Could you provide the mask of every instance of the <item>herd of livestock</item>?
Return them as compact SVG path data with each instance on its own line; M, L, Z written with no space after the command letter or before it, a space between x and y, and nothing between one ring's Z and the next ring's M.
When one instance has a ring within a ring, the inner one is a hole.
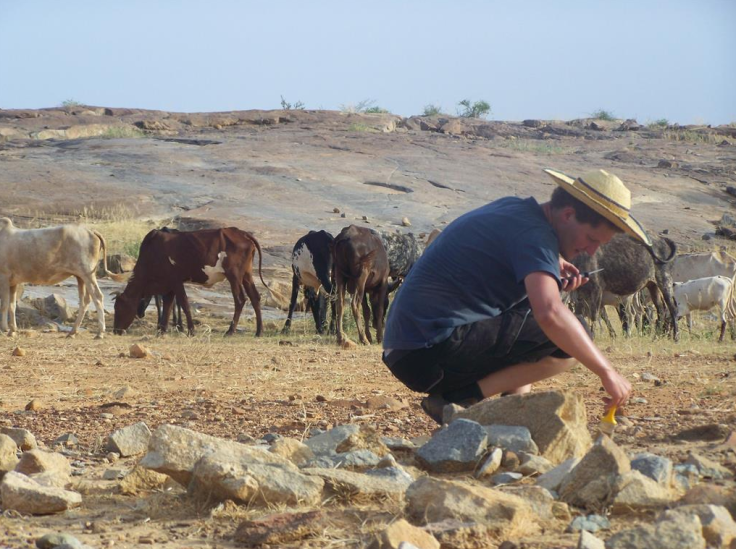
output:
M253 235L238 228L210 229L185 232L172 229L154 229L142 240L138 259L130 278L108 272L105 238L97 231L74 224L40 229L18 229L9 218L0 218L0 330L12 333L17 331L15 308L21 284L54 284L74 275L78 283L79 309L70 336L77 332L91 301L97 310L99 337L105 333L104 302L95 275L101 258L103 275L128 283L115 299L114 334L123 333L145 309L152 296L161 304L158 329L165 332L175 303L184 313L188 334L195 330L184 283L210 286L227 279L234 299L234 313L227 335L235 333L246 299L251 301L256 317L256 337L263 331L259 294L253 276L253 260L258 251L258 272L261 282L271 291L261 275L261 247ZM594 322L602 318L612 330L604 305L616 306L626 333L646 322L648 309L656 311L656 329L679 337L677 320L685 315L691 328L690 312L717 308L721 323L720 340L724 338L726 326L736 315L733 295L736 259L724 251L695 254L678 254L676 244L666 237L655 237L651 249L624 235L617 235L593 256L581 256L574 261L581 271L601 270L567 299L571 308ZM335 237L325 230L311 231L296 242L292 254L292 294L284 331L288 333L299 294L303 290L307 307L312 312L318 334L327 331L327 308L333 313L329 329L335 331L339 345L347 341L342 324L346 292L349 296L360 343L372 343L371 328L380 344L390 293L396 289L438 231L433 232L424 247L413 234L383 233L350 224Z

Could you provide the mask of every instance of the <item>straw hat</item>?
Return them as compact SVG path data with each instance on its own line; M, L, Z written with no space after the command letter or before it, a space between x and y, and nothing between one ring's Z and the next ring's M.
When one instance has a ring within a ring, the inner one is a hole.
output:
M601 169L586 174L577 178L573 178L563 173L553 169L544 169L545 173L549 174L559 186L574 197L601 215L628 234L636 238L647 246L651 247L651 242L641 224L629 213L631 205L631 194L618 177Z

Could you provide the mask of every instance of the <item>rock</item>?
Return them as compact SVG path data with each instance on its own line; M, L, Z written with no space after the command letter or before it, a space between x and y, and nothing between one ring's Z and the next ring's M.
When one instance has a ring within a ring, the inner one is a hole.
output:
M526 127L536 128L540 128L545 126L547 124L544 121L535 119L527 119L522 121L522 125Z
M730 470L724 467L718 463L697 454L691 453L685 463L694 465L698 470L701 476L718 480L732 477L733 475Z
M428 524L423 528L440 542L441 547L448 548L477 549L486 549L488 546L488 541L490 534L489 530L486 526L470 521L464 521L453 519L446 519L441 521Z
M132 358L140 359L150 356L150 352L145 346L138 344L132 344L129 349L129 356Z
M639 453L634 456L630 463L632 470L636 470L640 472L644 475L661 484L668 486L671 484L673 477L673 466L671 461L667 458L648 453Z
M36 440L33 434L28 430L19 428L12 428L2 427L0 429L0 433L8 436L15 441L18 447L24 452L30 450L37 448Z
M455 135L460 135L466 132L466 128L464 123L460 119L454 118L456 119L451 119L445 122L439 127L439 131L446 134Z
M526 452L532 454L538 454L538 450L537 446L532 439L531 434L527 428L522 426L491 425L485 427L488 434L488 444L494 446L504 448L516 452Z
M70 464L66 457L58 453L46 452L39 449L34 449L23 453L18 463L15 468L16 472L26 475L31 475L37 473L51 472L65 478L70 477L72 472Z
M27 411L39 411L43 409L44 407L43 402L37 399L33 399L27 403L25 407L26 412Z
M579 516L575 518L567 528L566 532L586 531L594 533L600 530L608 530L611 526L609 519L604 516L595 514L592 514L587 516Z
M526 453L522 452L520 455L521 459L521 464L516 470L523 475L528 476L546 473L552 469L553 465L548 460L541 456Z
M307 446L296 439L285 437L276 441L270 446L269 451L286 459L298 466L303 465L315 457L313 451Z
M411 452L415 450L417 446L411 441L403 438L397 437L382 437L381 440L388 448L392 452Z
M605 543L591 533L585 530L581 530L580 537L578 541L577 549L605 549Z
M151 432L145 422L138 422L138 423L116 430L108 437L106 447L108 451L116 452L123 457L132 456L146 452L151 436Z
M351 434L337 445L335 449L338 453L348 452L352 450L368 450L379 456L384 456L388 454L389 450L383 443L380 435L374 426L360 424L358 431Z
M340 425L326 432L310 438L304 442L316 456L333 454L337 452L337 448L348 440L352 436L358 434L360 430L360 426L356 424Z
M401 221L401 225L406 227L411 226L411 223L408 217L403 217Z
M523 478L522 473L508 472L497 474L492 476L490 480L491 484L495 486L510 484L517 482Z
M600 481L611 484L616 476L626 473L630 471L630 463L624 452L608 437L603 436L598 439L592 448L562 482L559 490L560 498L570 504L585 508L596 508L605 502L599 498L607 498L610 492L605 486L593 485L585 492L586 487L596 481Z
M373 410L381 410L396 411L407 408L409 406L405 401L384 395L369 397L366 402L366 408Z
M705 541L702 535L702 529L699 518L693 514L686 517L678 517L678 520L665 520L652 525L647 524L631 529L620 532L610 537L605 544L606 549L706 549Z
M45 487L23 474L12 471L6 474L0 484L0 496L4 510L15 510L23 514L41 515L58 513L80 505L82 500L81 496L77 493L58 488Z
M372 501L380 501L386 499L400 500L406 489L406 482L398 482L389 478L336 469L304 468L301 473L318 477L324 480L326 488L339 500L358 503Z
M128 495L137 495L142 492L146 491L150 491L158 489L164 485L169 477L164 474L158 473L137 465L134 469L124 476L119 485L122 493Z
M500 466L503 453L502 448L495 448L490 454L480 468L475 473L476 478L481 479L486 478L494 474Z
M317 535L323 531L324 527L321 523L322 513L319 509L303 512L274 514L254 520L247 520L240 523L234 535L234 541L241 544L258 547L267 545L276 546L292 543Z
M120 401L125 399L127 397L131 397L134 393L133 389L128 385L127 385L118 389L112 393L112 397L116 400Z
M536 529L536 521L530 506L518 497L493 489L458 482L427 477L423 477L414 482L406 492L406 515L418 523L424 524L452 519L483 524L496 536L511 536L522 531L525 536L533 534Z
M72 448L76 447L79 443L78 437L73 433L66 433L56 438L53 442L51 446L55 446L59 445L68 448Z
M360 449L333 455L327 455L311 460L305 464L306 467L317 468L338 468L353 471L364 471L377 466L381 459L375 454L368 450Z
M289 461L266 451L246 453L242 452L234 452L229 448L204 455L195 465L187 493L201 501L222 501L229 500L250 505L310 505L318 503L321 499L323 484L321 479L301 474L296 466Z
M728 488L711 484L702 484L691 489L679 500L678 505L710 504L722 506L728 509L732 517L736 520L736 488Z
M391 467L385 467L366 471L365 474L373 477L384 478L403 486L404 490L416 480L413 476L400 466L397 466Z
M479 424L473 421L465 419L457 419L446 428L440 431L427 443L418 449L416 453L416 459L422 467L429 471L437 473L467 471L473 470L487 448L487 437L486 430Z
M12 356L21 357L25 356L26 352L23 348L19 347L15 347L12 352Z
M42 314L46 317L63 323L75 318L75 315L63 296L54 293L44 298L36 298L31 300L31 304Z
M149 442L148 452L141 460L139 464L143 467L168 475L184 486L188 486L192 478L192 474L195 464L206 454L227 452L232 457L231 462L246 460L251 457L278 465L292 465L289 461L264 449L254 447L198 433L185 428L169 425L162 425L155 430Z
M107 258L108 271L118 274L128 272L132 272L136 263L136 259L130 255L124 254L110 254Z
M674 472L673 483L680 488L685 491L689 490L700 481L700 473L697 467L691 464L679 464L674 467Z
M614 495L612 503L612 513L621 514L659 508L667 505L676 499L676 495L668 486L660 484L638 471L630 471L617 478L613 488Z
M66 476L56 471L48 471L40 473L35 473L28 476L42 486L60 488L67 488L71 480L70 476Z
M580 462L580 458L570 458L537 478L536 485L547 489L551 491L557 491L560 485L564 479L575 467Z
M86 546L76 538L70 534L58 533L50 533L52 534L47 534L37 539L35 544L38 549L54 549L63 546L67 549L82 549Z
M728 547L732 540L736 539L736 524L726 508L718 505L698 504L700 505L685 505L672 510L665 511L657 520L672 520L676 521L683 517L686 521L688 516L697 515L700 520L702 527L702 533L709 547Z
M16 455L18 447L15 441L7 435L0 434L0 481L5 473L13 470L18 462L19 461Z
M675 437L681 440L692 441L723 441L728 436L730 431L727 425L721 424L707 424L681 431Z
M398 549L402 543L410 543L416 547L424 549L440 549L440 543L429 533L424 530L412 525L404 519L400 519L394 522L374 538L374 540L366 547L369 549Z
M557 502L552 494L549 490L537 486L523 485L505 486L500 488L504 493L516 496L520 498L530 506L536 516L540 519L546 521L553 521L557 519L569 521L571 519L569 510L567 506L564 502Z
M106 469L103 473L102 480L118 480L124 478L125 474L125 471L121 469Z
M588 430L584 403L581 396L570 392L551 391L516 395L510 395L503 398L484 400L459 413L458 416L476 421L482 425L508 424L524 426L530 431L533 440L539 448L540 454L556 465L571 457L582 457L588 450L592 443Z

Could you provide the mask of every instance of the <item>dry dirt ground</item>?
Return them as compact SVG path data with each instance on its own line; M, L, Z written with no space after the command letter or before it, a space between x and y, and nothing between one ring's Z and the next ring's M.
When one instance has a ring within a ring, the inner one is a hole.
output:
M394 380L380 361L377 346L338 349L330 338L313 337L301 323L287 339L272 331L259 340L252 337L252 325L246 332L224 340L225 323L215 319L203 319L198 336L189 338L176 334L156 338L152 324L141 323L130 335L94 340L89 332L68 340L63 334L25 331L16 338L0 338L0 423L30 429L41 443L51 448L56 438L68 432L77 435L80 445L65 450L79 476L74 477L84 499L82 508L52 517L21 517L9 512L0 518L0 546L29 547L37 537L49 532L67 532L94 547L234 547L232 536L240 520L269 513L226 505L213 510L192 504L178 487L132 496L119 494L117 481L101 480L106 468L132 469L136 458L108 464L103 440L115 429L143 420L152 428L168 422L232 440L245 434L258 438L270 432L301 439L313 427L325 428L353 422L374 424L382 434L410 438L430 435L435 427L419 410L419 397ZM719 345L685 336L680 344L646 338L602 340L614 365L633 382L635 396L647 402L626 407L629 423L618 428L616 439L628 452L649 451L682 462L691 450L710 456L736 471L736 454L711 442L682 442L673 435L690 427L719 423L736 430L736 346L731 342ZM333 518L333 525L319 538L300 545L312 547L360 547L370 533L402 513L399 506L343 506L329 502L322 509ZM569 389L585 396L591 432L596 429L596 415L602 411L600 385L596 377L580 366L573 371L538 385L537 389ZM526 548L575 547L577 535L563 534L566 524L560 521L559 530L520 540ZM127 353L132 343L144 344L153 355L145 359L131 359ZM613 530L631 526L631 518L613 520ZM24 412L24 405L36 398L42 409ZM645 372L659 377L661 384L641 379ZM27 351L23 357L10 356L16 345ZM402 403L387 410L384 396ZM101 413L113 413L112 419L103 419Z
M731 242L700 239L736 202L727 187L736 185L736 128L642 128L638 131L617 131L620 123L542 122L538 124L461 122L443 128L441 120L402 120L392 115L360 115L309 111L184 114L134 110L80 107L37 111L0 111L0 215L11 216L18 225L102 218L111 210L156 226L173 221L183 228L230 224L254 231L263 246L267 281L288 278L291 246L309 228L336 231L353 221L380 229L428 232L476 206L508 194L545 199L555 186L540 171L552 166L574 174L599 166L619 175L633 188L635 213L652 232L666 231L684 249L711 249ZM107 463L104 440L113 430L143 420L152 428L167 422L230 439L274 433L301 438L312 429L352 422L373 423L382 434L409 438L427 436L435 428L419 409L419 399L388 375L376 346L344 350L336 347L332 338L319 338L300 320L290 338L278 335L284 312L269 308L266 337L254 340L252 322L232 339L222 339L229 305L227 296L199 314L198 336L157 338L150 320L138 324L130 335L96 341L88 330L69 341L62 333L25 330L15 339L0 337L0 423L30 429L47 448L62 434L75 433L80 444L64 450L73 462L83 507L52 517L0 516L0 547L30 547L39 535L64 531L95 547L233 547L232 535L240 520L266 513L227 505L213 510L191 504L177 487L131 497L118 493L117 482L101 480L106 468L131 469L135 460ZM730 341L716 345L711 333L703 339L685 334L680 344L647 338L600 340L616 367L629 377L643 402L626 407L629 423L620 427L615 439L629 452L648 450L682 462L688 451L699 451L736 471L736 455L710 442L682 442L674 436L685 428L716 423L736 429L736 346ZM357 547L374 531L402 513L398 506L343 507L327 502L322 510L334 520L320 538L301 544L310 547ZM580 368L542 384L536 389L570 389L586 396L591 431L601 410L598 378ZM577 537L559 528L523 542L530 548L576 547ZM132 343L142 343L152 351L151 358L135 360L126 356ZM29 295L45 296L59 288L28 288ZM628 526L632 519L613 519L613 530ZM32 398L41 404L39 411L23 411ZM661 378L659 385L641 378L645 372ZM23 357L10 356L16 345L27 351ZM400 228L402 216L412 220L410 229ZM199 292L201 303L213 297Z

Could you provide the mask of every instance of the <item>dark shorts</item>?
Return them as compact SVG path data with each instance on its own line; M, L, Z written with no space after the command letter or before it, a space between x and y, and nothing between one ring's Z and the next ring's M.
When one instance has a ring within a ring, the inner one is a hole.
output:
M560 358L571 358L550 341L539 326L529 308L514 308L497 317L457 327L445 341L431 347L407 351L393 351L383 359L394 376L413 391L434 394L441 394L465 387L482 379L490 374L519 363L536 362L549 356ZM582 317L578 316L580 322L591 335L587 325Z

